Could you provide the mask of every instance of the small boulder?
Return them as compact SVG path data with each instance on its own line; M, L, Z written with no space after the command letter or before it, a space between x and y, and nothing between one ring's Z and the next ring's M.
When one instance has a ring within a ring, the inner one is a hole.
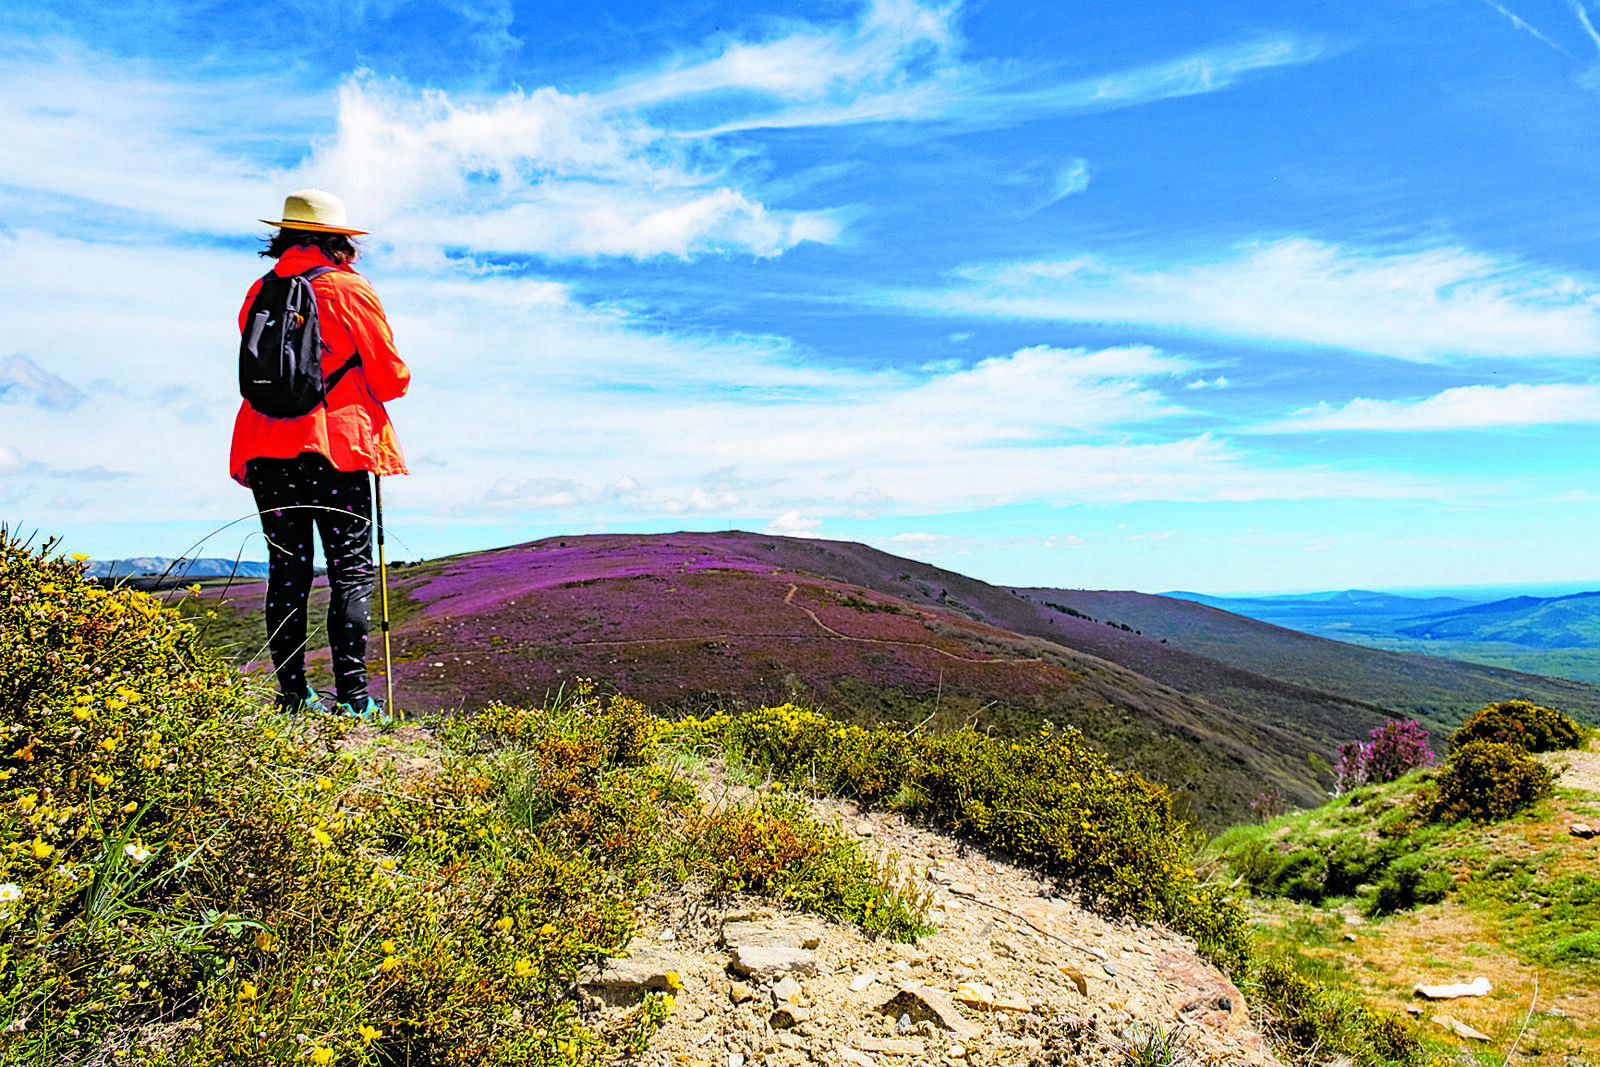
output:
M996 993L992 987L980 982L964 982L958 986L954 994L954 999L971 1007L982 1009L991 1009L994 1005Z
M926 1051L924 1042L919 1038L886 1038L858 1037L853 1042L857 1048L866 1051L891 1055L923 1057Z
M634 949L629 957L609 958L587 966L579 974L580 983L588 987L617 988L640 988L673 991L683 988L680 975L686 966L682 958L670 952L652 947L640 947Z
M811 1012L806 1008L785 1003L778 1006L769 1017L769 1025L776 1030L787 1029L809 1020Z
M1087 998L1089 994L1086 978L1080 970L1067 966L1059 966L1059 971L1077 990L1081 996Z
M965 1038L975 1037L982 1033L982 1028L963 1017L947 993L919 984L905 984L879 1008L882 1013L897 1016L903 1013L910 1014L916 1021L928 1020Z
M1433 1016L1434 1024L1457 1036L1472 1040L1487 1042L1492 1040L1490 1036L1451 1016L1442 1014Z
M732 965L735 971L752 980L770 982L789 974L802 974L813 975L819 973L815 953L805 949L782 946L743 944L732 950Z
M1414 994L1432 1000L1455 999L1465 997L1479 997L1486 996L1493 990L1488 978L1480 976L1468 984L1430 985L1417 984L1414 988Z
M764 921L732 921L724 923L721 930L721 943L730 951L746 945L815 949L820 943L822 932L817 924L803 920L789 919L775 919Z
M795 1002L801 993L801 985L795 978L786 974L774 984L771 991L775 1003Z

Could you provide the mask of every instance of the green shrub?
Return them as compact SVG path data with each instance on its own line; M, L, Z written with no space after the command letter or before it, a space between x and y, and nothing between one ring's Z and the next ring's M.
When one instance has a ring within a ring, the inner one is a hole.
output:
M1436 868L1424 854L1408 854L1400 857L1390 864L1377 885L1377 891L1368 911L1374 915L1388 914L1443 900L1451 886L1452 880L1448 872Z
M1200 886L1189 862L1189 827L1174 815L1167 790L1133 774L1119 772L1072 733L1039 735L1006 742L967 728L937 737L881 727L870 731L838 724L817 713L786 704L741 715L682 720L673 727L676 743L690 747L720 742L760 768L794 783L895 806L983 847L997 849L1038 865L1094 906L1116 914L1161 919L1192 935L1214 959L1247 959L1250 947L1242 909L1229 895Z
M1519 746L1529 752L1548 752L1580 747L1584 740L1584 732L1575 722L1560 712L1522 700L1508 700L1489 704L1477 712L1451 736L1447 746L1452 754L1463 746L1476 741L1486 741Z
M1308 903L1320 903L1325 893L1324 880L1326 865L1322 852L1316 849L1301 849L1283 857L1271 874L1267 887L1269 893Z
M1399 850L1392 841L1379 845L1371 845L1358 835L1352 834L1341 838L1329 853L1324 890L1329 897L1350 896L1362 885L1376 883Z
M1590 930L1564 936L1553 940L1541 946L1538 952L1539 957L1553 963L1587 967L1591 968L1600 963L1600 931Z
M691 823L688 835L696 854L696 868L708 876L713 892L751 892L838 920L854 923L869 934L885 934L895 940L908 941L934 932L925 919L932 895L901 880L891 859L876 862L864 855L857 844L840 830L817 823L803 800L790 793L765 794L754 802L702 814Z
M1507 818L1550 793L1553 787L1551 772L1519 746L1491 741L1471 741L1454 749L1438 778L1431 816L1437 821L1453 821L1465 818L1480 822L1489 822Z
M1289 960L1277 958L1258 962L1243 987L1260 1012L1264 1030L1273 1038L1281 1056L1286 1049L1292 1062L1325 1062L1339 1058L1362 1065L1393 1065L1409 1067L1427 1062L1415 1028L1394 1014L1374 1012L1352 995L1333 992L1296 969Z

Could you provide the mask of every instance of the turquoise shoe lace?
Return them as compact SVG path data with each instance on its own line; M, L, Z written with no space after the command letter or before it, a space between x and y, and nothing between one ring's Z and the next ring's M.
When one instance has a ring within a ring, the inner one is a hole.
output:
M358 710L351 704L341 702L336 704L335 712L339 715L355 718L373 724L386 724L393 721L380 701L369 696L363 709Z

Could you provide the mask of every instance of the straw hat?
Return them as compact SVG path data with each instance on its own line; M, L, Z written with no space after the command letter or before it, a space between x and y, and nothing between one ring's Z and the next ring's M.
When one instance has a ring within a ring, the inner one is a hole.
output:
M347 227L346 206L338 196L316 189L302 189L286 196L282 220L259 220L273 226L302 230L357 235L369 232Z

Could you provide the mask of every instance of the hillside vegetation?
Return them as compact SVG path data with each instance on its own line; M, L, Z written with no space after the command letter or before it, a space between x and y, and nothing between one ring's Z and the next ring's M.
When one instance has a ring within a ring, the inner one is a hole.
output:
M1265 786L1297 804L1315 804L1326 794L1337 744L1412 708L1399 696L1386 707L1256 673L1162 643L1153 631L1067 615L1052 598L997 587L858 545L737 533L568 537L391 568L396 697L401 707L428 712L540 698L583 676L673 715L795 702L861 726L892 722L943 731L969 724L1003 737L1027 737L1042 727L1073 727L1120 766L1169 785L1180 812L1213 830L1245 817ZM203 627L206 638L243 664L262 655L261 586L238 584L209 591L190 607L220 612ZM1485 700L1542 694L1545 680L1506 674ZM1326 665L1334 674L1358 674L1367 651L1323 642L1339 654ZM1428 660L1435 677L1456 679L1479 668ZM1241 618L1259 635L1279 632ZM1489 692L1467 686L1453 700Z
M435 725L436 755L401 768L340 744L345 720L274 717L198 639L196 628L146 594L87 583L78 564L0 537L0 576L11 595L0 607L0 726L9 738L0 797L5 846L0 881L0 1053L6 1063L327 1064L593 1063L640 1052L674 1005L669 991L644 994L619 1024L596 1033L581 1012L575 977L584 963L621 953L634 933L640 899L659 885L694 880L712 894L754 892L890 938L912 939L926 930L925 898L784 790L758 792L748 802L706 808L676 755L715 747L795 784L834 789L946 826L970 842L1023 855L1077 896L1114 915L1156 917L1189 934L1275 1017L1290 1053L1347 1054L1363 1063L1416 1062L1421 1050L1403 1022L1332 997L1282 961L1257 954L1238 902L1194 872L1187 833L1162 787L1118 769L1065 732L1006 742L967 729L940 736L850 726L791 705L669 724L627 698L598 699L584 684L547 709L497 705Z
M1466 1041L1492 1063L1506 1063L1514 1050L1536 1062L1594 1062L1600 1046L1600 881L1594 862L1595 843L1568 829L1600 814L1600 747L1557 712L1521 701L1486 706L1449 740L1450 758L1441 766L1420 766L1390 781L1372 780L1317 808L1230 829L1210 843L1206 853L1258 897L1268 940L1305 949L1326 981L1358 991L1375 1006L1418 1009L1424 1024L1456 1018L1486 1036ZM1418 1002L1413 986L1465 983L1488 978L1491 995L1458 1001Z

